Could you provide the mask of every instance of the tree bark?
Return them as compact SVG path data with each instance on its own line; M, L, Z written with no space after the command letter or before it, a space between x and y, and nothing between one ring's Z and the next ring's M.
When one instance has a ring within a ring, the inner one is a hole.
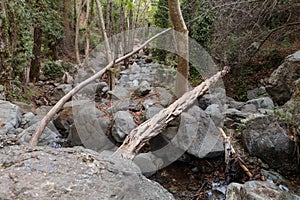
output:
M32 137L29 143L32 146L36 146L38 143L39 138L46 126L49 122L54 116L63 106L71 97L87 85L94 81L100 77L110 68L116 64L133 55L138 52L142 49L148 44L155 39L160 36L171 30L172 29L167 29L152 37L144 43L138 48L129 53L124 56L119 58L114 61L109 63L106 67L89 78L79 84L63 97L58 101L55 105L47 114L41 121L35 132Z
M64 45L63 49L65 54L68 55L74 53L73 47L74 41L72 26L72 13L71 4L71 0L64 0L62 11L63 20L64 32L63 45Z
M80 20L82 5L82 0L79 0L79 2L77 6L76 7L76 11L77 15L76 22L75 39L75 55L77 64L81 64L80 54L79 49L79 38L80 24Z
M178 116L186 109L193 104L198 97L203 95L208 90L210 86L214 85L219 79L229 72L229 68L225 67L221 72L219 72L210 78L203 82L191 91L187 92L180 98L173 103L167 108L164 109L150 119L146 121L136 128L132 130L128 136L125 139L123 143L117 150L113 155L119 156L123 158L129 159L133 159L135 156L144 145L147 142L152 138L157 135L174 119Z
M188 92L188 84L189 62L189 56L188 35L188 31L186 25L184 21L180 7L180 1L178 0L168 0L168 4L170 15L171 21L175 31L176 42L178 59L178 64L176 77L175 90L175 94L177 98L181 97L187 90Z
M38 80L39 76L40 68L41 64L40 63L41 50L42 42L42 33L41 24L39 23L34 29L34 41L33 50L32 52L34 56L31 62L30 73L29 75L30 81L34 82Z
M102 11L101 4L100 0L96 0L97 8L99 19L101 29L103 38L104 40L104 44L106 49L106 53L108 61L108 62L112 62L113 58L111 54L111 50L105 26L105 24ZM109 73L109 89L112 90L115 86L115 74L114 72L110 70L108 73Z

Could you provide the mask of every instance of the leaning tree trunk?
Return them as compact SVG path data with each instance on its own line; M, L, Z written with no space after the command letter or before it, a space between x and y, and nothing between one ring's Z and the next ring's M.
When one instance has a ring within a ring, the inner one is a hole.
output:
M189 56L188 35L188 30L184 21L180 7L180 1L178 0L168 0L168 4L170 15L171 21L175 31L176 31L175 35L176 39L176 46L178 58L178 63L176 79L175 88L175 94L177 98L178 98L183 95L187 90L188 92L188 84L189 62Z
M29 75L30 81L34 82L37 80L38 80L40 69L41 64L40 63L41 52L42 40L42 33L41 24L39 23L34 29L34 42L33 51L32 51L34 56L31 62L30 73Z

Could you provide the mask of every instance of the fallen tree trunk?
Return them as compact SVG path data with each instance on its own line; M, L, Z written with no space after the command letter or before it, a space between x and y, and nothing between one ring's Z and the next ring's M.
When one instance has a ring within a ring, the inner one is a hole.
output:
M35 132L32 137L29 143L31 146L35 146L38 144L38 140L40 136L49 122L54 116L63 106L72 96L78 92L83 88L89 84L102 76L108 69L112 67L116 64L130 57L141 50L142 49L148 44L155 39L160 36L171 30L171 28L169 28L157 34L149 39L139 47L131 52L111 62L104 68L103 69L84 81L79 84L75 87L68 93L58 101L55 105L47 114L41 121Z
M201 96L208 90L210 86L214 85L219 79L229 72L229 67L225 67L224 69L208 79L203 82L192 90L186 93L180 98L170 105L169 107L162 110L160 112L131 131L130 133L125 139L123 143L117 150L113 155L119 156L123 158L129 159L133 159L135 156L144 145L148 141L152 138L160 133L168 124L171 121L181 114L184 110L193 104L197 98L197 97Z

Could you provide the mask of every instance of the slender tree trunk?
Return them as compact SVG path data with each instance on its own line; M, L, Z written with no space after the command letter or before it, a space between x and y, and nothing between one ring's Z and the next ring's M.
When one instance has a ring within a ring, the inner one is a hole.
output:
M91 1L87 0L86 7L86 24L85 22L86 26L86 39L85 56L84 65L86 66L88 65L88 61L90 48L90 29L91 27L90 20L91 22L90 17L90 2ZM91 7L93 7L92 5ZM91 10L92 12L92 9Z
M102 33L104 41L104 44L106 49L106 53L108 61L109 62L111 62L113 59L111 54L111 50L105 26L105 24L102 11L100 0L96 0L98 14L99 16L99 20ZM114 72L110 70L109 73L109 87L111 91L114 88L115 84L115 74Z
M187 90L188 92L188 84L189 62L189 57L188 36L188 31L183 18L180 7L180 1L178 0L168 0L168 3L171 21L175 31L177 51L178 57L178 63L176 79L175 88L175 94L177 98L181 97Z
M81 62L79 50L79 34L80 24L80 20L82 5L82 0L79 0L79 2L77 6L76 7L76 11L77 15L76 22L75 39L75 55L77 64L81 64Z
M64 0L63 5L62 11L63 21L64 31L63 46L63 50L66 55L69 55L73 53L74 52L73 47L74 42L72 26L72 13L71 0Z
M39 23L34 29L34 44L32 54L33 52L34 57L31 62L30 72L30 76L29 74L30 81L34 82L38 80L39 76L40 68L41 64L40 63L41 50L42 42L42 33L41 24Z

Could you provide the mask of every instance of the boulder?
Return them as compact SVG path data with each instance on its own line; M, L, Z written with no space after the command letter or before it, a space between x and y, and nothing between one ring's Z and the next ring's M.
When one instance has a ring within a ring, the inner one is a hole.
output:
M4 134L7 132L16 128L18 128L19 125L21 120L21 113L18 106L15 105L7 101L0 100L0 111L1 115L0 120L0 134Z
M53 94L52 96L53 100L57 101L59 100L66 94L70 91L72 90L72 84L62 84L58 86L54 89Z
M115 114L114 119L114 123L112 129L112 135L117 142L122 142L129 133L137 126L133 119L132 115L129 113L125 111L119 111Z
M237 200L241 199L254 200L265 200L269 199L276 200L298 200L300 196L297 196L279 188L279 187L272 183L264 181L250 181L243 184L235 183L231 183L227 188L226 196L226 200Z
M139 169L132 161L104 155L98 153L91 150L80 147L55 149L46 147L38 147L32 148L20 145L16 146L6 147L0 150L0 199L21 199L25 200L34 199L43 199L47 200L54 199L97 199L101 200L120 199L144 200L149 199L174 200L173 196L161 186L153 181L149 180L142 175Z
M225 118L222 112L222 107L221 109L220 105L216 104L211 104L213 105L209 105L205 110L205 111L211 118L215 124L215 125L220 126L224 125L223 124L224 118Z
M148 94L151 90L151 86L149 82L145 81L142 81L135 92L136 95L139 96L144 96Z
M164 107L166 107L173 102L172 101L173 98L169 91L167 89L160 87L156 87L155 89L155 93L156 91L159 95L159 103Z
M275 169L280 169L287 173L293 173L299 171L299 167L297 163L297 159L294 154L295 146L295 142L290 139L288 135L288 131L285 123L277 119L277 117L268 115L261 115L251 120L247 121L246 126L242 133L242 139L245 146L248 151L251 155L256 156L260 158L266 162L269 166Z
M39 138L38 145L41 146L48 146L57 147L62 141L58 132L52 122L50 122L44 130L42 134ZM29 142L31 139L33 134L34 134L37 127L40 123L41 122L37 122L32 125L24 130L18 135L18 139L19 143L24 144L29 144Z
M283 105L285 103L291 98L294 87L295 87L293 83L298 79L300 78L300 51L298 51L293 54L286 57L284 62L272 73L268 81L266 88L268 93L272 97L273 101L279 105Z
M74 123L75 127L73 127L71 134L73 135L68 137L70 138L80 138L82 144L87 148L100 152L104 150L108 150L113 148L114 146L108 138L106 134L107 134L108 126L110 125L110 121L108 117L102 112L96 108L93 102L90 103L86 103L82 105L78 105L76 109L74 110L73 115ZM78 141L74 142L77 143Z
M210 105L213 104L217 104L221 107L223 107L223 106L226 102L227 101L226 92L224 88L212 88L214 89L210 89L208 93L198 98L199 107L204 110Z
M148 152L150 153L141 153L136 156L133 161L134 161L134 163L138 165L141 171L146 177L150 177L156 173L163 165L163 161L162 159L157 157L152 153Z
M130 97L130 92L124 87L120 86L116 86L113 90L108 92L108 94L110 94L113 100L122 100Z
M261 98L253 99L246 102L246 104L251 104L255 105L257 109L267 109L271 110L274 109L274 104L271 98L269 97L263 97Z
M249 100L256 99L261 97L266 96L268 95L266 91L266 88L264 87L261 87L257 88L247 91L247 99Z

